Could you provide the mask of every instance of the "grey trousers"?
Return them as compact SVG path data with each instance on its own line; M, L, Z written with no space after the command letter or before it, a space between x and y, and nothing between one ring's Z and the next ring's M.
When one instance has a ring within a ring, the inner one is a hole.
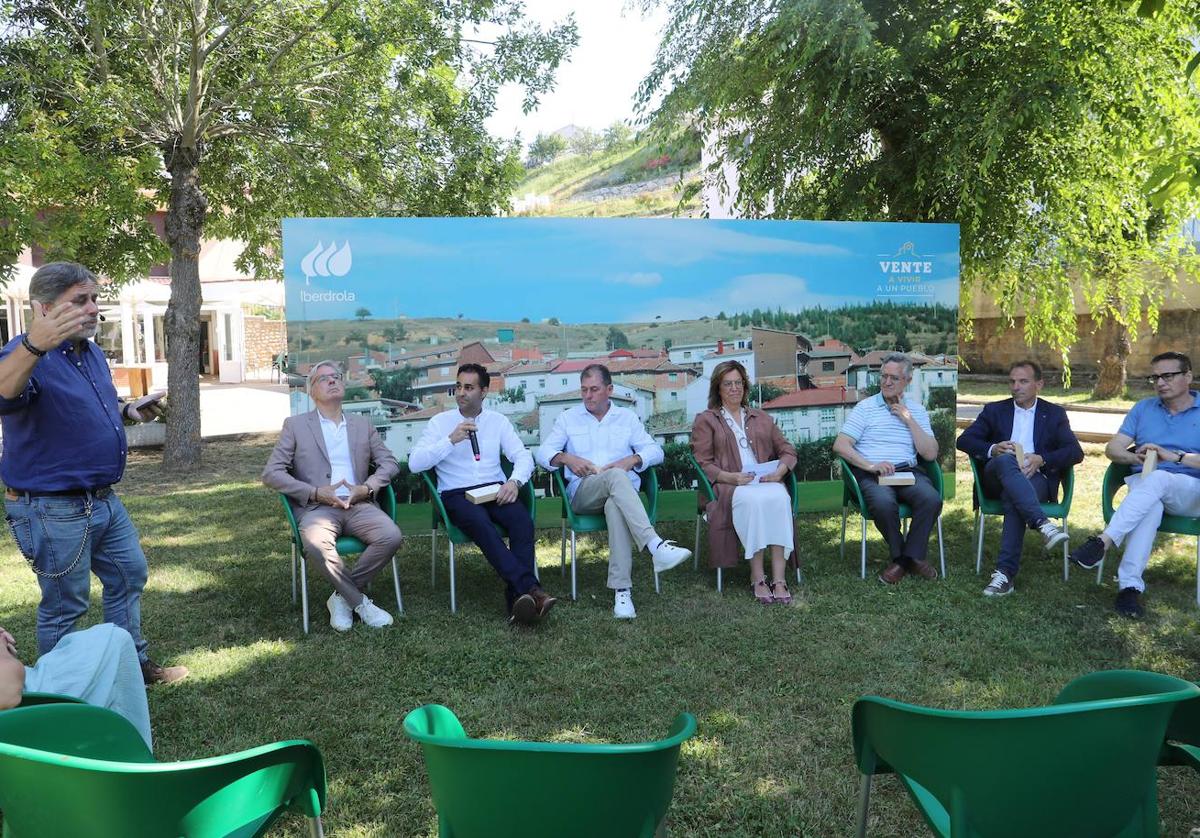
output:
M638 494L624 470L610 469L581 479L577 485L572 501L573 511L583 514L604 514L608 525L609 557L608 587L612 589L632 588L631 577L633 547L640 549L659 540Z
M306 557L314 568L322 573L352 608L360 604L365 587L393 556L401 544L402 538L399 528L379 507L369 502L360 502L347 509L321 505L307 513L297 522ZM341 535L355 536L368 545L351 570L347 570L345 563L337 553L336 540Z

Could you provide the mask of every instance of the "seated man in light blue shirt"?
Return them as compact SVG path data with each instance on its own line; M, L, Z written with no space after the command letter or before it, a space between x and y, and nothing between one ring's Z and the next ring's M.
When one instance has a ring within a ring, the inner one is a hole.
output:
M656 573L665 571L690 558L692 552L658 536L637 494L640 483L638 473L663 461L663 449L649 435L634 411L611 404L613 388L611 374L606 366L592 363L581 372L582 405L570 408L558 416L550 433L534 453L538 464L547 469L564 467L569 499L573 509L580 514L604 514L607 520L610 557L608 586L615 591L614 616L625 620L637 616L631 596L632 547L650 549Z
M1108 548L1125 544L1118 572L1119 589L1114 609L1123 616L1137 619L1145 613L1139 597L1145 590L1143 575L1163 513L1200 518L1200 393L1189 388L1194 378L1189 357L1181 353L1165 352L1152 358L1149 380L1159 395L1137 402L1105 449L1106 456L1115 463L1132 465L1134 473L1126 481L1130 491L1101 535L1092 537L1070 554L1071 561L1088 570L1102 562ZM1155 451L1158 465L1150 475L1141 474L1148 452Z
M905 354L893 353L884 357L881 367L880 393L857 403L832 445L834 452L848 462L858 482L869 514L889 546L890 562L878 579L886 584L898 584L908 572L929 580L938 578L936 569L925 560L930 533L942 508L942 498L924 470L918 467L918 458L929 461L936 459L939 450L927 412L919 402L904 398L904 392L912 377L912 362ZM882 486L878 478L898 472L911 472L915 481L912 485ZM900 531L899 502L905 502L912 510L912 520L907 536Z
M506 596L510 623L531 625L543 619L557 601L542 590L536 578L533 522L526 508L517 502L519 489L531 478L534 461L506 416L483 408L483 401L490 385L490 375L482 365L470 363L458 367L455 396L458 407L432 417L409 457L409 468L414 474L435 468L438 489L449 519L478 546L506 585ZM467 490L500 483L499 495L492 501L476 505L466 495ZM500 460L501 452L513 465L511 478L504 475ZM494 525L502 526L510 539L507 546Z

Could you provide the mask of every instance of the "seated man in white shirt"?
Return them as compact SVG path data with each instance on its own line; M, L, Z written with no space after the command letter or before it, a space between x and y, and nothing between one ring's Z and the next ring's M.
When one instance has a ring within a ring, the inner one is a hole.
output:
M516 502L521 486L530 480L534 460L517 435L510 421L500 413L483 409L483 401L490 385L490 375L482 365L470 363L459 366L455 391L458 408L432 417L409 457L409 469L416 474L434 467L441 499L451 521L477 545L505 583L509 622L530 625L543 620L557 600L541 589L535 574L534 535L533 521L524 506ZM476 505L466 497L467 490L496 483L502 484L495 500ZM500 462L500 452L514 465L511 477L505 478ZM510 537L507 546L493 525L500 524Z
M613 388L610 370L601 364L590 364L581 373L582 405L569 408L557 417L551 432L534 453L539 464L548 469L564 466L569 500L574 511L583 514L604 514L608 523L609 557L608 587L615 590L614 617L630 619L636 616L631 594L632 547L650 549L656 573L665 571L690 558L692 552L660 537L650 522L637 493L640 482L638 473L663 461L663 449L649 435L634 411L610 404Z

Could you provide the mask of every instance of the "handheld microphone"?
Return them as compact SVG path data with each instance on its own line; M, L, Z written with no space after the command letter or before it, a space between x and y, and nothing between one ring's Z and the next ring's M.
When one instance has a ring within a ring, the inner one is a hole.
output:
M98 314L98 318L100 322L106 322L106 317L102 314Z
M480 461L481 455L477 434L475 431L472 430L467 432L474 458L476 461Z

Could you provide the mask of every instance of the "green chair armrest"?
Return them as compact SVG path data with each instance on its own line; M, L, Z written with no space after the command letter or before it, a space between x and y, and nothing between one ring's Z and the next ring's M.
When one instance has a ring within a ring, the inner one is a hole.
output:
M641 491L646 496L647 515L651 525L656 524L659 489L656 467L652 466L641 473Z
M919 460L919 464L923 467L941 498L945 498L943 473L937 460Z
M709 502L715 500L715 490L692 452L688 451L687 457L697 477L698 495L698 508L705 506Z
M848 463L844 458L837 455L836 459L840 467L844 489L842 506L846 506L848 502L855 505L861 512L866 510L865 502L859 484Z
M430 495L432 515L431 527L435 529L440 525L448 531L451 525L445 508L436 484L431 474L431 469L419 473Z
M278 496L284 509L289 526L292 540L295 545L301 546L301 542L297 523L288 498L285 494L279 492Z
M1113 500L1116 494L1124 484L1124 480L1132 473L1132 467L1127 464L1110 463L1103 477L1101 498L1103 519L1106 525L1110 522L1114 513Z

